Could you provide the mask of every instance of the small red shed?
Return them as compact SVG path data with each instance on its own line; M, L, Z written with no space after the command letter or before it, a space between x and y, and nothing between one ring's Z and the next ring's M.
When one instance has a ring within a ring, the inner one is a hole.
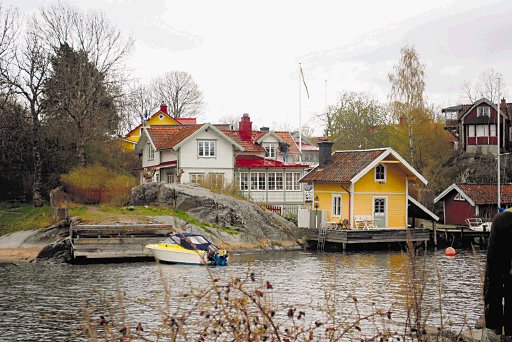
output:
M454 183L446 189L434 199L434 203L443 202L444 223L452 225L466 225L466 218L481 218L487 221L492 220L497 212L497 184L478 184ZM501 207L507 208L512 206L512 184L503 184L501 187Z

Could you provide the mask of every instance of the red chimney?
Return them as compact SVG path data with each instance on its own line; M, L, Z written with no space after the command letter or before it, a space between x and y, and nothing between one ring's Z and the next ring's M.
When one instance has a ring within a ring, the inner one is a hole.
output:
M166 102L162 102L160 106L160 111L164 112L164 113L168 114L167 108L168 108L166 104L164 103Z
M245 113L243 115L239 124L239 134L240 138L244 141L250 141L252 137L252 123L250 120L249 114Z
M500 110L504 111L505 113L507 109L507 106L505 98L502 98L501 101L500 106Z

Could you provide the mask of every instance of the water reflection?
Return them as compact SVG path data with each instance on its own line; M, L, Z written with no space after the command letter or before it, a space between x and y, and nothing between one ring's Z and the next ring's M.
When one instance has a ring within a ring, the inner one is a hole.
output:
M153 302L163 306L160 272L167 281L173 295L191 288L206 286L209 268L178 265L164 265L160 267L154 262L137 263L78 265L36 264L0 265L0 340L18 341L35 340L75 340L80 329L81 304L88 302L91 307L101 305L99 298L114 298L117 286L123 290L127 299L127 315L134 321L142 321L149 327L158 325L161 320L160 315L149 307ZM378 252L345 254L335 253L287 252L232 256L230 267L213 269L216 276L229 277L245 275L249 268L256 274L258 280L269 280L274 285L272 299L279 311L291 305L308 309L308 320L323 316L321 311L325 308L326 294L333 295L329 299L337 308L339 315L352 313L354 309L353 298L357 298L360 310L369 312L375 307L387 308L391 306L398 317L406 315L400 310L407 295L406 258L401 252ZM464 250L454 259L447 259L439 252L429 252L424 262L429 275L425 290L425 305L432 307L429 320L449 322L460 328L466 320L473 324L481 313L481 289L479 268L483 267L485 257L482 253L475 256ZM176 309L188 305L177 297L173 297L169 304ZM439 289L442 295L443 310L439 310Z

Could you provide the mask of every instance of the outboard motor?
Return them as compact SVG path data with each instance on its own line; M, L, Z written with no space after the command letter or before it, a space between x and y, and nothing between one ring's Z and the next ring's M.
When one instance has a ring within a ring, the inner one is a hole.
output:
M211 266L227 266L228 262L228 254L226 250L222 250L218 249L215 245L212 244L208 246L207 253L207 258Z

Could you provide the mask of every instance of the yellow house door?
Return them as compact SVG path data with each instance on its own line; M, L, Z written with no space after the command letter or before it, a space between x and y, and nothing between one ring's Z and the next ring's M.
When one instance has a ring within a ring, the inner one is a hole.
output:
M383 228L387 227L387 201L386 197L374 197L373 200L373 217L374 225L379 228Z

